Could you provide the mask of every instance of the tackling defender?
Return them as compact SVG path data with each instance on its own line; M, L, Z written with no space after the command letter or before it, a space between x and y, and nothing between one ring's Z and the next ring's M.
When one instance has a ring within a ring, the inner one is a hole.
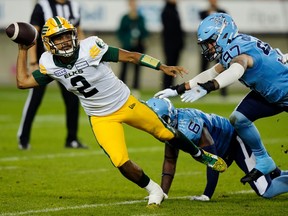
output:
M141 187L146 189L149 194L149 198L148 205L160 205L164 198L164 194L160 186L148 177L139 166L129 159L127 148L125 142L124 132L122 122L144 131L152 135L161 141L168 141L178 148L192 155L196 160L221 172L226 169L226 163L220 158L214 155L208 153L200 149L178 131L167 125L158 118L157 114L150 109L145 103L142 103L132 96L128 87L115 76L108 62L128 62L143 65L154 69L163 71L164 73L175 77L177 73L181 75L186 70L182 67L178 66L169 66L162 64L159 60L144 54L133 52L129 52L125 50L109 46L96 36L92 36L78 42L76 28L71 24L65 18L57 16L47 20L42 31L42 39L47 51L41 55L39 63L40 69L34 71L30 76L27 71L27 50L32 46L19 45L17 64L17 73L16 75L18 88L25 89L47 84L54 80L61 82L67 89L79 97L81 104L89 118L93 132L100 146L108 156L115 167L117 167L124 177Z
M186 137L194 142L198 146L207 151L223 158L229 167L234 161L243 172L247 173L252 169L255 164L255 158L251 150L239 137L228 119L214 114L208 114L196 109L174 108L173 104L167 99L150 98L147 103L158 115L161 118L169 124L183 133ZM288 171L282 171L277 168L269 174L262 176L256 181L249 182L252 189L260 196L266 198L270 198L288 192ZM162 171L162 177L161 186L164 192L168 195L176 170L176 166L179 150L168 144L165 144L165 154ZM206 175L207 181L205 189L202 195L198 196L192 196L191 200L209 201L212 197L216 188L219 176L219 173L207 167Z
M202 49L202 54L210 61L219 58L219 63L207 70L201 73L189 81L180 85L156 93L155 96L162 98L183 94L181 97L183 102L192 102L202 97L210 92L227 86L238 80L251 89L250 93L241 101L233 112L230 117L230 121L239 135L246 145L250 147L256 158L256 163L255 168L241 179L242 184L256 180L261 176L269 173L276 168L275 162L268 154L261 140L260 135L253 122L260 118L276 115L283 111L288 112L288 66L285 62L285 56L280 54L268 44L252 36L238 33L238 29L232 18L228 15L223 13L216 13L209 16L202 21L198 28L198 43Z

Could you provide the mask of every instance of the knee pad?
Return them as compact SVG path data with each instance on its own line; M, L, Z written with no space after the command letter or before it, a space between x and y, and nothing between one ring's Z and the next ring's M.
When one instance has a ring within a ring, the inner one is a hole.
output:
M234 112L230 115L229 119L230 123L234 126L235 129L245 127L251 125L252 123L248 118L241 113L237 111L232 111Z

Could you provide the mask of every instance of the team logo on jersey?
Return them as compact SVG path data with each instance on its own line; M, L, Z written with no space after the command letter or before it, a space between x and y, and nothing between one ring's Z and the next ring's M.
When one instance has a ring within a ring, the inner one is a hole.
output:
M73 71L69 72L64 75L64 76L66 79L74 76L79 74L83 74L83 70L79 69L81 70Z
M90 54L91 58L96 58L97 56L101 51L95 44L90 50Z
M102 50L105 46L105 43L103 42L104 41L98 38L96 41L96 43Z
M59 70L54 72L54 75L58 77L65 75L67 72L65 69L61 69Z
M83 61L81 62L77 62L75 65L76 69L78 70L88 67L89 65L87 61Z
M130 107L128 108L133 109L135 107L136 103L134 103L128 106Z

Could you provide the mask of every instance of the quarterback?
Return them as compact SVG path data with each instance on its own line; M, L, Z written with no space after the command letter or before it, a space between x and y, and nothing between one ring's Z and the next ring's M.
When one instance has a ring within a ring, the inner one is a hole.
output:
M47 20L43 28L41 38L47 50L41 57L39 63L39 70L34 71L31 76L27 72L27 50L32 46L19 45L17 64L17 86L22 89L31 88L41 85L45 85L54 80L56 80L63 84L67 89L79 97L81 104L89 118L93 132L100 146L108 156L112 163L121 173L124 177L141 187L146 189L149 195L148 206L160 205L164 198L164 193L159 185L149 178L140 167L129 158L125 140L124 132L122 122L131 126L149 133L162 142L169 141L175 148L180 149L190 154L196 160L208 166L217 171L222 172L226 170L227 166L223 159L198 148L195 144L188 139L179 131L174 129L158 118L157 114L144 103L141 102L131 95L128 87L120 80L115 75L111 69L109 62L128 62L145 66L156 70L160 70L167 74L175 77L178 74L186 73L185 69L179 66L168 66L153 57L144 54L133 52L129 52L125 50L109 46L96 36L92 36L78 42L76 29L64 18L57 16Z
M202 49L202 53L210 62L215 59L219 59L219 63L207 70L199 74L189 81L178 86L163 90L154 95L161 98L173 96L180 94L183 102L192 102L204 96L210 92L216 90L223 88L233 83L238 80L251 90L241 101L230 116L230 121L241 138L251 149L256 159L256 166L240 180L243 184L257 180L260 176L271 173L276 167L274 160L268 154L257 129L253 122L258 119L271 116L288 111L288 65L286 62L286 55L282 55L267 43L250 35L238 33L238 28L230 15L222 13L214 13L204 19L200 24L198 28L198 43Z

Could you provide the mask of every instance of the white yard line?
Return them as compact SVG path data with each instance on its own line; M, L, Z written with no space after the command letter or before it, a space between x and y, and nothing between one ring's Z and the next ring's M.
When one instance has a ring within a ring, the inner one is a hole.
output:
M80 157L92 155L102 155L104 151L100 150L95 150L97 151L77 152L73 153L69 152L69 153L49 154L40 155L32 156L7 157L0 158L0 162L17 161L31 160L35 159L36 160L47 159L62 158L67 157L65 158L72 157ZM159 146L153 147L133 148L129 148L129 152L133 153L136 152L156 152L163 151L163 144L162 146L160 142ZM287 140L287 138L268 138L270 139L265 139L263 140L266 145L270 145L277 144L285 143Z
M135 203L148 202L144 200L135 200L133 201L127 201L115 203L99 204L87 204L83 205L66 207L50 208L36 210L32 210L20 212L2 213L0 216L12 216L25 215L41 213L55 212L68 210L83 209L91 208L104 207L122 205L130 205Z
M113 203L101 204L87 204L75 206L64 207L52 208L48 208L35 210L31 210L20 212L12 212L4 213L0 214L0 216L12 216L27 215L41 213L57 212L62 211L80 209L84 209L93 208L106 207L122 205L129 205L137 203L147 202L147 200L146 200L142 199L144 200L140 200L126 201ZM242 194L255 192L252 190L248 190L246 191L241 191L228 193L231 194ZM170 200L188 199L191 197L189 196L184 196L180 197L169 197Z
M0 158L0 162L16 161L31 160L52 159L56 158L80 157L92 155L102 155L104 154L102 150L97 150L97 151L77 152L70 153L72 152L67 153L51 154L47 154L31 156L8 157L6 157ZM131 148L129 149L129 153L140 152L156 152L163 151L164 146L160 146L161 142L158 147L137 148Z
M0 166L0 170L14 170L19 168L20 167L14 166Z

